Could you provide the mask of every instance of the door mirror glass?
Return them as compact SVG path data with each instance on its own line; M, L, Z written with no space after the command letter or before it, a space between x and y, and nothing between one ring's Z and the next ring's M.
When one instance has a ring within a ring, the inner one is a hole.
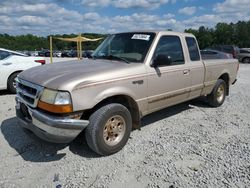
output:
M171 65L172 61L171 57L167 55L163 54L159 54L153 59L152 66L153 67L162 66L166 66Z
M182 47L181 41L179 37L177 36L170 36L166 35L161 37L157 45L152 59L151 64L152 67L161 66L171 66L180 65L185 63Z

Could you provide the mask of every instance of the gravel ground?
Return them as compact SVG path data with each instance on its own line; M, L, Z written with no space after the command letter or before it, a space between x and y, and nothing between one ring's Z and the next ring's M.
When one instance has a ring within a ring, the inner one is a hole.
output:
M100 157L91 151L86 145L84 139L78 139L69 145L57 145L44 142L39 139L30 132L20 128L15 117L14 106L14 96L4 91L0 93L0 123L1 127L0 138L0 170L0 187L98 187L127 187L131 188L136 187L250 187L250 65L241 65L237 83L231 87L230 95L222 106L218 108L211 108L205 105L201 100L197 100L171 107L143 118L143 126L141 131L136 130L132 132L131 137L123 150L116 154L106 157Z

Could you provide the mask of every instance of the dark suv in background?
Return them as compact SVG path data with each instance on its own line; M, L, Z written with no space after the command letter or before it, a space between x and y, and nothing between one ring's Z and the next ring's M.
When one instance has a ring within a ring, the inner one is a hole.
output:
M241 51L240 50L237 46L233 45L216 45L218 46L209 47L209 49L216 50L231 54L233 55L233 58L237 58L237 54Z

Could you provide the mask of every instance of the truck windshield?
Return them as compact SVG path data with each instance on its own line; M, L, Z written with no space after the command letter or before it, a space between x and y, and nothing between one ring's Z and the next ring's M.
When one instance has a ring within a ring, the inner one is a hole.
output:
M123 61L128 63L131 62L139 62L139 63L143 62L155 36L155 33L143 32L139 32L133 33L135 32L131 33L124 33L114 34L107 37L95 51L92 56L94 57L92 58L103 59L109 59Z

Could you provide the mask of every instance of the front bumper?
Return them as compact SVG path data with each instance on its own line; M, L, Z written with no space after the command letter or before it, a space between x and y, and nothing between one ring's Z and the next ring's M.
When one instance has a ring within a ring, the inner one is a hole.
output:
M26 128L30 130L39 137L44 140L55 143L68 143L72 141L82 130L88 126L89 122L90 121L84 120L72 119L68 118L49 115L32 108L26 106L27 110L28 111L24 113L20 105L26 105L22 103L17 99L16 112L16 114L22 127Z

